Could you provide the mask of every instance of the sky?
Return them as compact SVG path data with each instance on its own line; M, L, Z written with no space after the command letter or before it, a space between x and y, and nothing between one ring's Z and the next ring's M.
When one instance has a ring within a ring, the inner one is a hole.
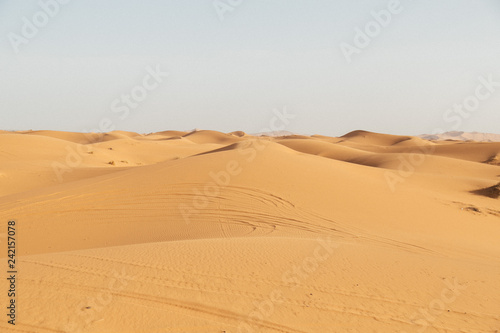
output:
M284 130L302 134L319 134L337 136L358 129L384 133L413 135L455 130L500 133L500 1L496 0L355 0L45 0L0 0L0 130L46 129L85 132L115 129L146 133L171 129L179 130L208 129L226 132L238 130L253 133L269 130ZM275 121L278 114L285 114L284 121Z

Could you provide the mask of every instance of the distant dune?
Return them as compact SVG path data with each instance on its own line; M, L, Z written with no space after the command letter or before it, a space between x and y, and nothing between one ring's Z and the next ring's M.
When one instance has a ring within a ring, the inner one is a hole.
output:
M447 132L440 134L429 134L419 135L423 138L429 140L453 140L465 141L488 142L500 142L500 134L482 133L476 132L472 132L450 131L452 132Z
M267 136L274 137L285 136L294 135L294 133L287 131L281 130L283 131L274 131L264 132L254 133L251 135L258 136Z
M435 136L405 136L355 131L339 137L297 135L287 132L252 135L239 131L228 133L206 130L168 131L145 134L119 131L97 134L45 131L0 132L0 238L5 244L7 221L15 219L18 225L19 315L16 327L0 321L0 332L212 332L216 333L285 332L498 332L500 328L500 141L499 135L460 132ZM8 253L2 248L3 261Z

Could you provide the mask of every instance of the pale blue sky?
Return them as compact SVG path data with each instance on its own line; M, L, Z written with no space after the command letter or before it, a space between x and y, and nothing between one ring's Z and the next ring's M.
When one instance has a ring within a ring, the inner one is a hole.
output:
M307 134L341 135L355 129L400 134L430 133L435 129L492 132L500 133L500 87L478 105L468 118L447 122L442 118L449 108L475 93L481 75L500 83L500 0L401 0L401 10L379 34L348 63L340 49L341 42L353 44L356 26L362 29L374 18L369 13L386 9L390 1L366 0L243 0L220 20L212 0L73 0L60 7L59 11L15 52L10 39L13 33L21 37L25 16L30 23L41 9L38 1L0 0L0 129L45 129L83 131L98 129L101 119L108 119L117 129L136 131L142 133L170 129L186 130L196 128L230 131L257 132L270 125L274 109L286 109L296 117L285 127L290 131ZM110 105L143 81L149 67L158 66L170 75L122 120ZM228 4L232 0L218 0ZM56 0L41 0L46 3Z

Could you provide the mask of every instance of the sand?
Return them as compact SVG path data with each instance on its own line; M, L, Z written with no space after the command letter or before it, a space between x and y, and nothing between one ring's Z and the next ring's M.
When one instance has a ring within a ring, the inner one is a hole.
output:
M199 130L191 132L169 131L146 134L118 131L102 134L91 134L52 131L0 132L0 234L3 268L6 272L7 221L17 221L17 325L9 325L4 313L0 332L417 332L500 332L500 202L498 197L500 180L500 143L440 140L355 131L338 138L316 135L254 136L238 131L227 133ZM2 278L2 304L7 304L7 282Z

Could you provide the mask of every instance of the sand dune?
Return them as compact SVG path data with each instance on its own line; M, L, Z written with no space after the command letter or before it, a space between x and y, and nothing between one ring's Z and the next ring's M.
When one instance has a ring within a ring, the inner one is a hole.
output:
M181 137L187 134L188 134L188 132L182 131L166 130L168 131L157 132L148 134L148 136L153 135L159 135L163 136L172 137L176 136Z
M208 143L227 144L239 141L240 140L239 136L212 131L206 130L197 130L199 131L194 131L186 134L181 137L186 138L195 143Z
M495 332L500 330L500 202L498 198L500 143L426 140L422 138L355 131L340 137L289 135L259 138L239 131L228 133L199 130L190 132L166 131L146 135L117 131L101 135L96 141L81 133L44 131L0 132L0 221L18 221L19 317L15 327L0 321L0 331L10 332L439 332ZM4 244L6 233L2 230L0 238Z
M412 138L408 136L404 136L392 135L376 133L365 131L357 130L344 135L340 138L353 142L363 143L371 145L384 146L389 146L394 145L401 142L412 139Z

